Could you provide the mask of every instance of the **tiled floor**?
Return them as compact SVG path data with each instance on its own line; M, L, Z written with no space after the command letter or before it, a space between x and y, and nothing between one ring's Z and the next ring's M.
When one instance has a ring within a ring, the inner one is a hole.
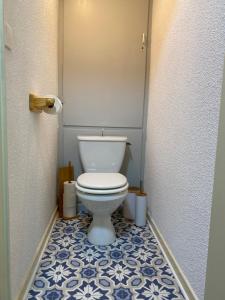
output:
M162 254L154 236L147 225L143 228L136 227L134 224L127 222L117 213L115 213L113 219L118 237L116 242L109 246L94 246L88 242L86 235L88 226L92 218L86 215L81 216L80 220L65 221L58 219L55 225L48 244L43 256L35 279L29 292L28 299L46 299L51 300L66 299L70 300L75 299L81 300L114 299L121 300L148 299L153 300L184 299L181 291L171 271Z

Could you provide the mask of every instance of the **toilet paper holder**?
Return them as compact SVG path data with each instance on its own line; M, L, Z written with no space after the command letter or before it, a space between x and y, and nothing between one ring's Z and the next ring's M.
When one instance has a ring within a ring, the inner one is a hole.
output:
M55 99L50 97L43 97L32 94L29 94L29 108L31 112L41 113L45 108L52 108L54 107Z

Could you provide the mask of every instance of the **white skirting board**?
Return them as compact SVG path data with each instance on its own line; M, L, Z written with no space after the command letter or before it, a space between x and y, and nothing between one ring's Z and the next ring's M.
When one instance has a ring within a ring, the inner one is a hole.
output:
M187 300L199 300L189 283L187 279L176 260L164 238L157 226L155 222L152 218L148 212L147 220L148 218L148 224L155 237L157 241L160 246L161 250L169 265L184 295Z
M56 220L58 216L58 207L56 207L52 214L52 215L44 233L39 243L31 263L31 266L27 273L23 284L20 292L17 298L17 300L26 300L27 298L28 293L31 286L35 277L41 258L46 247L52 230Z

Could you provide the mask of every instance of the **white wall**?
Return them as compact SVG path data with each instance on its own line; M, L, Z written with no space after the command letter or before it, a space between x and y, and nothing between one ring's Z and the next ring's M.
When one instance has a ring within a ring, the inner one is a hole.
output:
M195 0L186 1L154 0L153 5L150 86L146 152L145 183L145 188L149 196L149 208L152 216L172 251L175 257L199 298L203 299L204 291L210 217L213 183L217 136L220 98L221 94L223 62L225 43L225 4L224 0L213 1Z
M58 94L57 77L57 42L58 2L54 0L5 0L5 14L6 20L14 30L14 44L11 51L6 50L6 75L7 93L8 125L9 185L10 229L10 252L12 295L12 299L16 299L26 273L29 267L38 244L56 206L56 178L57 156L57 128L58 124L57 117L44 114L34 114L29 111L28 102L28 96L31 91L40 94Z

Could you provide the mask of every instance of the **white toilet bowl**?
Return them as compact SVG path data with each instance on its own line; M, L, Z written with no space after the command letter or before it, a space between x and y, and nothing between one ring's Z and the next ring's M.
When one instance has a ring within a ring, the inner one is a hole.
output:
M84 173L78 177L76 185L77 193L78 198L79 198L89 211L91 211L93 215L93 220L89 228L88 236L88 240L92 243L96 245L106 245L110 244L114 242L116 238L114 227L111 220L111 215L120 205L126 197L128 192L128 185L126 177L119 173Z
M90 242L96 245L107 245L113 243L116 238L115 231L111 219L111 214L116 210L126 197L128 192L128 185L126 177L119 173L121 168L125 153L127 140L127 137L123 136L78 136L79 148L80 157L84 171L87 172L78 177L76 185L78 197L93 215L93 220L89 228L88 239Z

